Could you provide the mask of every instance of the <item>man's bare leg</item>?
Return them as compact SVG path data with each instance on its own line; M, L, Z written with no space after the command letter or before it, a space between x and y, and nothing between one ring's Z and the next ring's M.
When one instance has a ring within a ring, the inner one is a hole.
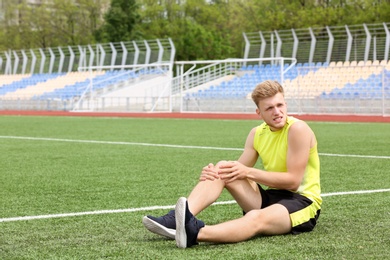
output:
M200 181L194 188L191 192L187 199L189 208L192 214L196 215L216 201L222 192L224 188L225 184L222 180L218 179L213 181L208 180L204 181Z
M198 242L230 243L245 241L257 235L275 235L286 234L291 231L291 220L287 209L283 206L279 204L275 204L264 209L254 210L251 211L241 218L218 224L214 225L207 225L203 228L201 228L197 238Z

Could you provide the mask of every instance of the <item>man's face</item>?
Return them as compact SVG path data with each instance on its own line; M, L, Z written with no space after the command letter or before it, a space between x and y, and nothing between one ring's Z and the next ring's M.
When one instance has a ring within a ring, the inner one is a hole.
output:
M260 100L258 104L258 108L256 109L256 113L267 123L272 131L276 131L282 129L286 123L287 117L287 108L286 103L284 97L281 93L277 93L275 96L267 98Z

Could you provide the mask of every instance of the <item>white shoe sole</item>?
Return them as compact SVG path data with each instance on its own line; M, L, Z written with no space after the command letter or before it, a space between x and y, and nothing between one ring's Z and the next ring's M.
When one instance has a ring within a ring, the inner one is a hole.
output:
M144 216L142 222L146 229L147 229L153 233L166 237L166 238L174 240L175 239L176 231L177 230L171 229L170 229L150 219L146 216Z
M182 197L177 201L177 203L175 209L176 230L176 234L175 238L177 247L182 248L186 248L187 246L187 236L185 228L185 223L186 203L186 198Z

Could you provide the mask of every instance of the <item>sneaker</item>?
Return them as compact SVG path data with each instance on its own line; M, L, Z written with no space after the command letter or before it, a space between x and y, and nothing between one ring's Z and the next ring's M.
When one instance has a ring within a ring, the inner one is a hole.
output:
M154 233L165 237L169 239L175 239L176 232L175 211L172 209L169 213L163 216L159 217L155 217L148 215L149 216L144 216L142 221L145 227L145 228Z
M183 197L178 200L175 208L176 230L176 235L175 239L176 241L176 245L180 248L184 248L193 246L198 244L197 239L198 234L200 229L206 225L201 221L195 218L191 212L189 211L187 199Z

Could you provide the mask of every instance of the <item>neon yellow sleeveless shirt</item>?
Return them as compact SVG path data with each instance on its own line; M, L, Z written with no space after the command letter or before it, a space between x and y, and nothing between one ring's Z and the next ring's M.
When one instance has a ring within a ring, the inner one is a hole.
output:
M264 167L265 171L283 172L287 172L286 160L287 154L288 143L287 139L288 135L288 131L292 124L300 120L288 115L286 125L279 131L273 132L265 122L257 127L254 139L254 148L258 153ZM320 163L316 144L310 150L309 160L305 172L303 179L299 188L296 192L316 202L321 206L322 200L320 194L321 193L320 182Z

